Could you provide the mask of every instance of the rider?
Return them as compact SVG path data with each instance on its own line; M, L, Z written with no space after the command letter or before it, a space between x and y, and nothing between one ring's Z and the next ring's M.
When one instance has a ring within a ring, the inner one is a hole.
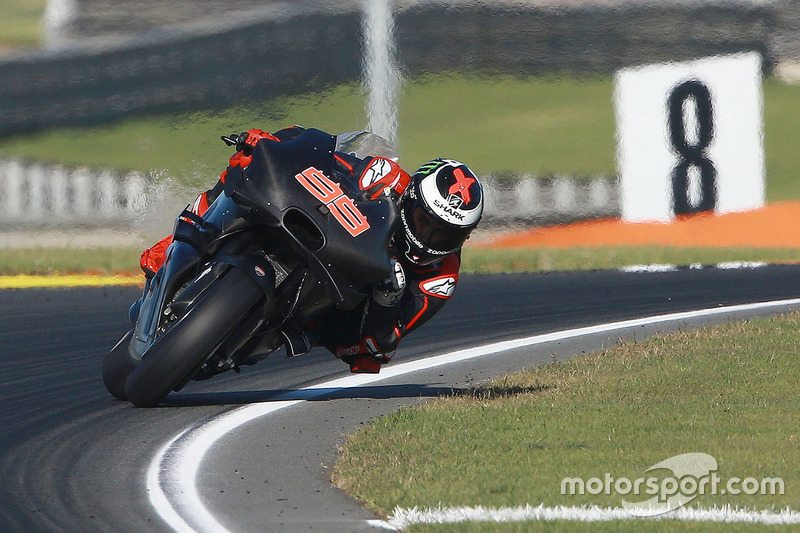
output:
M481 219L483 208L483 191L477 177L465 164L449 159L436 159L423 165L411 176L392 160L382 157L359 158L352 154L335 152L333 172L357 179L365 200L386 196L398 202L401 225L391 242L395 256L392 276L374 288L362 304L350 311L331 310L304 327L284 334L287 353L292 356L305 353L313 346L323 346L349 365L353 373L378 373L382 364L388 363L401 339L435 315L453 294L458 280L461 247ZM243 133L236 140L236 152L230 159L230 167L247 167L252 159L252 148L263 139L285 142L305 131L297 125L271 134L255 128ZM146 275L150 278L164 262L167 248L172 241L171 235L142 253L140 264ZM227 169L213 188L199 195L190 210L201 216L222 191L227 173Z

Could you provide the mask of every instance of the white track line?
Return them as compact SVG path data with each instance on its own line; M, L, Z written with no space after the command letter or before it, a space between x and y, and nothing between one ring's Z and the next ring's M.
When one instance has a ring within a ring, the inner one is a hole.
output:
M400 531L413 524L436 524L470 522L498 522L547 521L563 520L589 522L602 522L620 520L643 520L621 508L590 506L558 506L550 507L529 505L522 507L506 507L496 508L474 507L444 507L428 509L410 509L396 508L392 517L387 520L387 524ZM710 509L681 507L666 514L648 518L648 520L665 520L740 523L753 523L774 525L781 524L800 524L800 513L787 508L779 512L737 508L727 505Z
M685 312L674 313L608 323L493 343L387 367L378 374L356 374L318 384L277 396L266 402L248 405L216 416L197 426L185 430L163 446L150 463L147 474L147 489L150 501L156 512L170 527L179 532L223 532L228 531L205 506L198 491L197 476L205 454L220 440L232 431L256 419L309 400L344 389L358 387L420 371L514 349L643 326L721 315L796 306L800 306L800 299L781 300L711 308Z

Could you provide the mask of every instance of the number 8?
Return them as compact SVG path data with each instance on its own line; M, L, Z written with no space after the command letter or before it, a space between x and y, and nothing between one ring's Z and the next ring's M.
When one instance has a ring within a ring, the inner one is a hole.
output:
M716 169L706 153L714 135L713 124L712 101L709 89L701 81L689 80L675 87L668 97L668 123L671 143L675 152L680 156L679 161L672 173L672 186L674 202L674 210L676 215L713 210L716 204ZM692 145L686 138L686 126L684 122L683 107L690 98L695 100L698 126L698 142ZM689 200L688 190L689 186L688 170L691 165L699 169L701 181L701 197L697 206L692 206Z

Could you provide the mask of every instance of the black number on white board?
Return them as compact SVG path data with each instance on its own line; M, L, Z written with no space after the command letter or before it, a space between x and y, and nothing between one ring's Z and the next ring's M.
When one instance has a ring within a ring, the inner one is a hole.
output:
M668 122L670 138L673 149L679 155L679 160L672 173L672 188L674 203L674 210L676 215L713 210L716 204L716 169L706 152L713 138L714 132L711 94L707 86L695 79L680 84L673 89L668 98ZM694 100L696 113L697 129L696 142L688 141L683 108L690 99ZM694 206L689 199L689 171L691 167L698 169L700 177L700 199Z

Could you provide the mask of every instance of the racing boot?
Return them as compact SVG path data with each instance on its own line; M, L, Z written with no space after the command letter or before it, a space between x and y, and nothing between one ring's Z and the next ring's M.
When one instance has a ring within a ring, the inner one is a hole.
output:
M146 279L152 279L156 272L164 263L166 259L166 252L173 240L173 235L168 235L149 248L143 251L140 257L140 266L145 275Z
M342 358L342 360L349 365L351 373L365 373L378 374L382 365L387 364L390 360L392 356L385 354L360 354Z

